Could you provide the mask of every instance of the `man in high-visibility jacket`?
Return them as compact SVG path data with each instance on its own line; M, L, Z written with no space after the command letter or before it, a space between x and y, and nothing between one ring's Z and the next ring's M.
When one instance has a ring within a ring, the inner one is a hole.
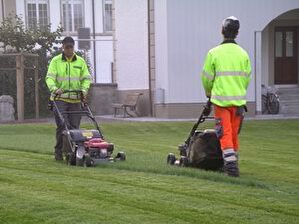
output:
M222 26L222 33L224 40L220 45L210 50L206 57L201 78L207 97L209 97L214 106L214 110L216 122L216 133L219 138L223 155L224 163L224 171L227 175L239 177L238 156L239 145L238 138L238 134L244 114L244 109L246 109L246 93L251 77L251 65L249 57L246 51L239 46L235 41L240 25L238 19L233 16L224 19Z
M62 42L63 46L62 45L63 52L52 59L49 65L48 70L46 77L46 83L51 93L50 101L54 99L54 96L58 95L55 101L60 111L60 112L69 111L77 111L81 110L81 97L85 98L88 92L90 85L91 80L87 65L83 58L79 56L74 53L74 45L75 43L72 37L65 37ZM58 160L63 160L62 152L63 144L63 135L64 127L55 110L54 109L54 114L57 127L56 132L55 159ZM80 124L81 116L69 114L64 116L65 121L69 129L78 129ZM76 90L81 90L84 96L80 96L80 94L73 92L65 92L68 91L73 91Z

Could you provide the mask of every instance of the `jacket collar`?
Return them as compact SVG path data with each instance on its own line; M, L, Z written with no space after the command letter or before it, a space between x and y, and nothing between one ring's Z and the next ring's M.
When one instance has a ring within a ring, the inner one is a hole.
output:
M232 43L237 44L235 40L233 39L226 39L220 44Z
M64 54L63 52L62 54L62 59L63 61L67 61L67 59L65 55ZM74 55L72 59L72 62L77 60L76 54L74 52Z

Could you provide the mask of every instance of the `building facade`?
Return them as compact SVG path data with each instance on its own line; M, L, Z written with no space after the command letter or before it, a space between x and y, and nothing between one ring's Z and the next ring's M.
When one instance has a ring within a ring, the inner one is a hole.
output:
M138 108L141 115L170 118L194 118L198 116L202 106L207 101L200 79L200 75L206 53L222 41L221 28L222 20L227 17L233 15L239 18L241 25L239 34L236 40L249 54L252 64L252 78L247 97L249 110L251 115L261 114L262 108L262 90L261 85L274 86L279 89L281 102L281 113L292 114L299 114L299 56L299 0L253 0L249 1L241 0L0 0L0 20L12 13L21 15L27 27L33 27L38 23L42 25L51 23L53 31L60 25L64 28L63 36L70 35L77 41L83 38L77 34L79 29L86 28L90 30L90 47L85 52L89 59L94 77L95 87L92 103L96 109L96 114L112 114L111 102L120 101L130 92L143 92Z
M142 91L146 93L148 105L147 111L157 117L177 118L182 117L198 117L202 106L207 100L200 80L200 76L205 56L208 50L222 42L221 25L224 18L233 15L239 18L241 25L239 34L236 40L242 47L248 51L252 64L252 80L248 90L247 100L251 116L262 112L261 85L271 86L275 85L281 93L281 113L299 113L299 94L298 85L299 81L298 56L299 49L298 45L299 37L299 0L265 0L261 1L255 0L250 1L230 0L143 0L114 0L115 16L114 52L115 66L115 76L119 89L124 93L131 91Z

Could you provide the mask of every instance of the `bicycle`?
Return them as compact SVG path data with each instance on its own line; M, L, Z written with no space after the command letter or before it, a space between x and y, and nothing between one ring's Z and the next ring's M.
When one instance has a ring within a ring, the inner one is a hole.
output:
M272 87L266 87L266 86L262 84L262 114L278 114L279 112L280 104L279 100L278 91L276 88Z

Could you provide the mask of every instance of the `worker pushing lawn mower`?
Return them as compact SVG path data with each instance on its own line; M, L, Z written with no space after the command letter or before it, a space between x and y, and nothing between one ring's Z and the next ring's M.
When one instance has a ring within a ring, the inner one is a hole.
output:
M187 155L180 160L181 164L202 164L199 168L210 169L211 161L219 161L212 169L219 169L223 170L225 174L235 177L239 177L238 154L239 148L238 135L240 132L245 112L247 111L246 104L246 96L247 90L251 77L251 64L247 52L236 43L235 39L238 34L240 24L238 18L231 16L223 20L222 25L222 33L224 40L220 45L210 50L207 54L203 68L202 76L202 81L206 95L212 102L207 104L198 122L197 126L195 125L191 132L189 137L185 144L178 149L181 151L187 151ZM201 133L196 131L198 124L203 122L209 115L211 111L211 104L213 104L216 124L215 128L205 139L204 137L208 131ZM223 169L221 166L218 147L220 147L223 161ZM168 155L168 162L173 164L173 155ZM217 156L209 156L214 154L205 152L216 152ZM194 162L195 157L191 158L193 154L199 155ZM208 142L213 142L213 144L208 144ZM217 143L218 138L219 144Z
M215 117L208 117L211 109L211 103L209 99L198 120L194 125L191 130L188 137L182 145L179 145L178 149L180 153L180 158L177 159L173 153L169 153L167 157L167 163L171 165L187 166L199 168L207 170L212 170L216 171L218 170L222 170L223 166L223 161L220 144L219 140L214 129L198 130L199 125L207 120L213 120Z
M72 37L65 37L62 42L62 46L63 52L52 59L50 63L46 77L46 83L51 93L50 101L49 105L53 110L57 127L56 132L55 160L63 160L63 153L64 151L67 163L71 165L84 165L89 166L101 161L110 161L113 150L113 145L104 141L103 136L94 118L86 101L86 98L90 84L91 77L88 70L87 65L83 58L74 53L74 45L75 43ZM81 116L87 116L93 123L96 129L88 131L79 129L80 126ZM116 157L125 160L125 154L120 152Z
M114 148L114 144L105 141L101 131L98 124L95 119L87 103L82 101L81 105L81 109L78 111L67 111L61 112L57 104L57 99L58 95L55 95L53 102L53 108L54 112L64 126L63 137L63 147L62 151L64 152L66 163L69 165L85 166L86 167L93 166L99 163L106 162L113 162L117 160L125 160L126 156L124 152L118 152L115 158L112 155ZM69 115L83 117L81 116L86 116L92 123L95 128L90 130L76 129L69 129L68 125L64 117L69 116ZM76 90L72 91L64 91L64 93L76 93L79 97L81 94L81 100L83 94L81 90L77 91Z

